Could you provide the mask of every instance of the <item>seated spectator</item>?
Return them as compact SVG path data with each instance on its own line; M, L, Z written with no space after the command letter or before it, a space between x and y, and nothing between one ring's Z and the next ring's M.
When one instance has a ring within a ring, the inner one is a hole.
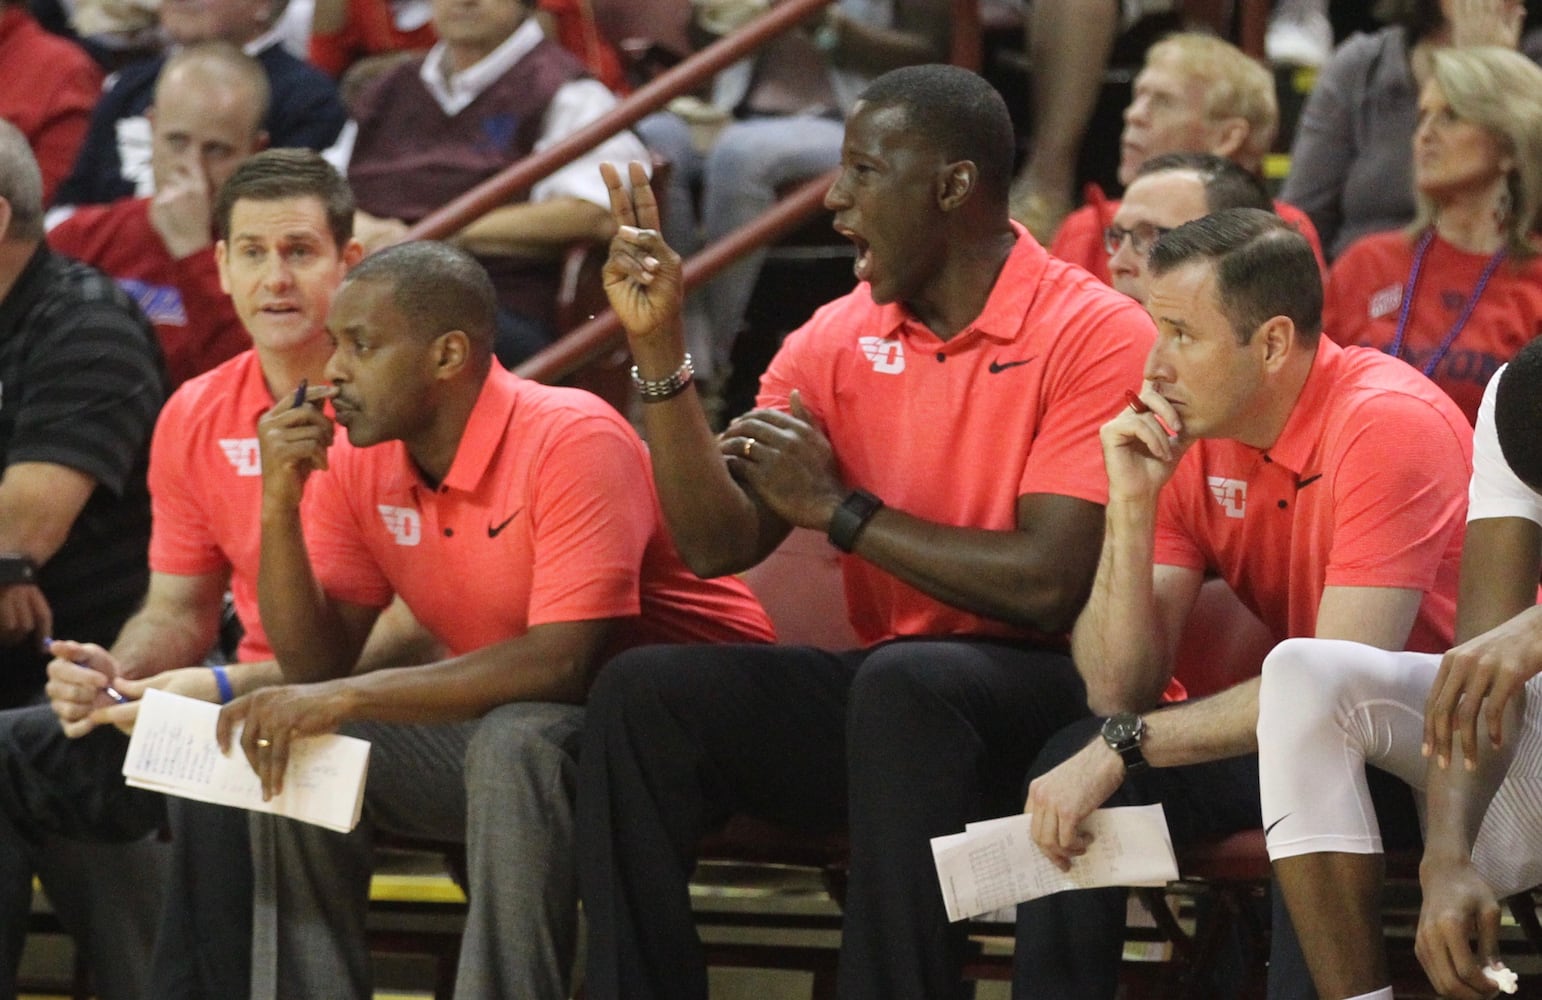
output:
M431 23L431 0L317 0L314 10L309 52L309 62L338 79L356 62L365 57L397 52L414 52L427 50L437 39Z
M157 12L160 0L27 0L27 5L40 24L49 31L78 44L106 72L110 74L130 62L157 54L165 48L165 40L160 31Z
M741 581L699 579L686 568L669 540L650 480L648 450L612 407L588 393L518 380L492 358L495 294L485 272L469 255L440 244L415 241L366 257L339 289L326 322L336 347L324 376L297 404L287 395L258 422L263 484L260 610L287 682L233 701L220 715L222 742L241 724L241 746L270 794L281 789L291 739L340 728L372 742L364 821L351 835L264 815L253 816L257 895L254 947L253 997L370 997L366 917L374 829L466 843L471 902L455 987L461 999L566 1000L578 918L572 812L578 741L590 679L606 655L638 645L665 642L770 642L771 624ZM351 675L367 632L394 593L450 652L451 660ZM328 399L348 438L328 446L335 426L320 404Z
M625 95L630 89L622 64L619 50L601 33L596 14L594 0L538 0L538 17L548 35L577 58L593 76L618 95Z
M150 509L145 480L151 430L166 393L153 329L123 291L98 271L55 255L44 243L40 171L21 132L0 120L0 430L0 708L35 704L43 694L47 636L61 634L109 643L146 594ZM148 961L149 932L159 908L156 853L136 848L107 857L92 855L87 866L133 864L145 873L143 881L118 879L112 894L54 894L55 910L92 957L95 985L105 999L139 998ZM37 851L0 851L0 896L8 918L0 922L0 996L16 996L15 975L27 928Z
M272 146L325 149L335 141L347 117L334 84L325 74L287 52L273 28L285 11L285 0L163 0L160 7L161 28L174 46L219 39L237 45L259 61L269 77L270 99L264 127ZM130 64L112 77L94 110L89 131L68 179L60 187L54 201L60 205L98 204L153 193L154 179L151 167L151 128L144 114L154 98L155 86L166 57L162 55Z
M1205 152L1231 159L1256 175L1272 143L1279 121L1273 80L1268 71L1234 46L1207 34L1186 33L1171 36L1151 47L1135 81L1132 100L1124 113L1119 172L1120 183L1130 184L1145 159L1171 152ZM1108 198L1097 185L1088 185L1086 205L1067 216L1049 249L1056 257L1081 265L1106 282L1112 280L1101 236L1119 209L1119 202ZM1304 234L1321 262L1321 250L1311 223L1289 203L1275 202L1277 213Z
M1058 733L1034 764L1027 800L1034 842L1063 869L1089 844L1082 822L1100 805L1162 803L1176 847L1261 826L1255 736L1259 680L1255 677L1205 699L1157 708L1172 677L1173 641L1189 617L1207 570L1217 573L1275 635L1353 639L1387 649L1442 650L1450 646L1471 446L1470 428L1458 408L1428 380L1378 351L1340 347L1322 336L1320 274L1305 239L1278 217L1252 209L1232 209L1188 223L1159 238L1148 259L1148 308L1159 329L1140 400L1103 426L1101 434L1110 492L1099 573L1072 634L1072 653L1095 717ZM1014 988L1016 997L1114 998L1127 913L1124 889L1065 892L1019 905ZM1306 973L1271 961L1271 995L1300 996ZM1417 823L1406 792L1392 791L1407 823Z
M428 53L386 71L362 90L354 105L355 118L340 149L360 208L366 246L380 241L379 230L385 226L388 239L525 156L556 143L614 108L617 99L557 43L547 40L525 0L435 0L434 23L441 41ZM625 130L534 185L527 200L498 206L449 239L478 257L491 273L501 306L498 357L511 365L552 340L560 252L574 243L608 238L611 228L596 164L605 160L626 161L646 154L636 137Z
M678 546L698 573L738 572L762 560L797 526L825 533L841 551L849 620L864 646L836 653L807 647L657 647L630 651L608 663L595 685L580 763L580 876L589 931L587 993L596 1000L706 997L708 987L685 886L701 836L735 811L806 829L848 828L853 846L838 979L848 1000L959 996L965 929L948 925L927 840L1010 806L1040 740L1085 712L1085 693L1058 635L1082 605L1098 558L1104 486L1093 429L1137 382L1151 324L1134 303L1049 255L1007 216L1014 136L1004 100L982 79L957 67L925 64L884 73L863 90L846 123L840 175L825 197L838 229L856 244L858 289L826 306L784 342L761 381L761 407L710 435L681 335L681 258L659 238L657 208L633 167L633 198L610 176L618 231L606 269L607 291L634 353L658 489Z
M319 0L315 7L310 44L310 61L336 79L362 58L392 53L425 51L438 40L431 22L432 0ZM538 0L538 16L545 32L581 61L591 74L619 95L628 89L617 48L600 35L589 0Z
M1104 232L1104 245L1114 288L1144 304L1147 298L1146 260L1153 243L1163 234L1187 222L1230 208L1252 208L1273 212L1273 204L1261 180L1231 160L1205 153L1168 153L1144 161L1127 188L1109 227Z
M83 49L42 29L28 10L26 0L0 0L0 78L7 82L0 89L0 117L17 127L28 141L42 173L44 205L51 204L55 190L70 169L86 134L91 112L99 96L103 74Z
M261 128L268 100L268 82L258 62L227 43L210 42L184 48L166 61L156 88L155 104L146 113L151 124L153 196L124 198L106 205L77 207L48 231L49 244L57 251L102 269L133 295L156 328L172 388L249 348L250 340L221 284L216 262L214 201L222 184L246 158L258 151L267 139Z
M1536 655L1538 631L1537 580L1542 568L1542 464L1537 432L1542 426L1542 342L1532 342L1490 382L1478 415L1455 647L1445 654L1392 653L1346 642L1296 641L1278 647L1264 663L1258 731L1260 780L1270 855L1320 997L1392 1000L1380 911L1383 841L1406 833L1381 822L1365 791L1370 774L1388 774L1407 784L1424 803L1427 823L1420 877L1423 899L1414 950L1442 997L1491 997L1497 986L1483 971L1499 957L1500 899L1542 883L1542 740L1542 662Z
M1525 10L1521 0L1450 3L1445 0L1391 0L1378 5L1393 23L1373 35L1356 34L1339 46L1323 68L1301 114L1291 151L1291 168L1280 197L1305 212L1315 226L1331 262L1362 236L1403 226L1414 218L1412 165L1408 152L1418 119L1417 101L1429 72L1432 52L1444 46L1500 45L1514 50L1519 41Z
M724 70L714 81L708 113L718 128L705 143L688 120L668 110L643 119L636 127L644 142L674 164L664 233L670 245L687 258L771 209L781 189L834 168L840 160L842 121L860 89L876 75L899 66L945 60L951 35L950 9L946 0L904 0L889 7L858 0L840 0L828 7L814 32L787 32L749 58ZM686 319L690 350L703 382L721 387L767 252L763 248L745 255L720 273L687 303ZM700 4L698 22L709 34L728 34L765 9L763 5ZM728 18L723 12L737 6L741 11Z
M1142 17L1171 11L1174 0L1034 0L1027 14L1026 39L1029 58L1033 132L1032 149L1012 188L1012 215L1047 247L1067 215L1074 209L1076 171L1086 130L1093 116L1118 33L1131 29Z
M1542 69L1517 52L1492 47L1435 51L1431 76L1420 97L1420 123L1413 136L1413 176L1418 214L1409 229L1372 235L1356 242L1334 263L1325 297L1325 325L1336 342L1374 347L1404 359L1435 380L1474 421L1484 389L1496 370L1542 330L1542 260L1539 256L1538 228L1542 221Z

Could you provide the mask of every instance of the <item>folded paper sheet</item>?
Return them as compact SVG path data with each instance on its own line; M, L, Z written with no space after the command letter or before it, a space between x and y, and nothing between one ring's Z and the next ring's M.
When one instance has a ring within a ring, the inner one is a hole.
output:
M338 734L297 739L292 746L282 793L264 802L260 780L236 745L228 756L221 753L215 736L219 705L152 689L146 692L127 750L123 771L128 785L192 799L277 814L344 832L352 830L360 818L370 745L367 741Z
M1178 877L1176 862L1162 806L1158 805L1106 808L1092 813L1084 827L1094 837L1085 854L1074 861L1069 873L1060 871L1035 845L1030 834L1031 815L1021 814L969 824L963 833L932 838L932 850L949 919L955 922L1060 891L1107 886L1161 886Z

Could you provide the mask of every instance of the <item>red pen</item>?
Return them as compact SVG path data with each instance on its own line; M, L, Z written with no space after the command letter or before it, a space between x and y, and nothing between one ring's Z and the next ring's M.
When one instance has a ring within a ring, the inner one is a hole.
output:
M1131 410L1137 414L1151 414L1166 434L1171 438L1176 438L1178 435L1163 417L1151 409L1137 393L1127 389L1124 394Z

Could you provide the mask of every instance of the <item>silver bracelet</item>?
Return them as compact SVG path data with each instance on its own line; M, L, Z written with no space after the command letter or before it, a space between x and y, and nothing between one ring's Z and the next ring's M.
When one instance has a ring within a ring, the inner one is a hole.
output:
M680 365L674 372L664 379L651 380L642 378L635 363L631 369L631 379L643 403L661 402L677 396L693 382L694 374L691 355L686 353Z

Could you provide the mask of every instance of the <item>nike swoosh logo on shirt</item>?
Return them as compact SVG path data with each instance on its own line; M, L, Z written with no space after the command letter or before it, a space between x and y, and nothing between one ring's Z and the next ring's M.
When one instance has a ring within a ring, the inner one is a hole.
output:
M1299 491L1322 478L1323 473L1319 473L1300 480L1295 485L1296 490Z
M1278 824L1288 817L1292 813L1287 813L1266 826L1264 831L1266 838Z
M522 508L518 509L507 518L496 526L493 526L490 522L487 530L489 539L495 538L522 512Z
M1036 355L1025 359L1006 362L1002 362L998 360L993 360L988 367L988 371L993 374L999 373L1008 369L1028 364L1036 359Z

